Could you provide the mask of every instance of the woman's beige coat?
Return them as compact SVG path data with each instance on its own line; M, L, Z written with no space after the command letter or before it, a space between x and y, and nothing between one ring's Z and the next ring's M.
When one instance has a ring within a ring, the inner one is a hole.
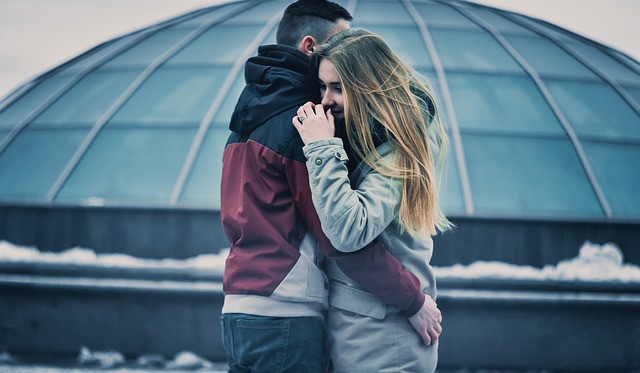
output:
M435 299L436 295L435 277L429 262L432 255L433 242L430 236L412 236L401 230L397 223L401 185L399 180L383 176L362 162L350 176L346 166L348 158L340 137L310 142L303 149L306 156L313 201L321 221L323 230L337 250L348 253L359 250L379 236L392 254L420 280L424 292ZM384 304L344 274L333 261L327 260L325 272L329 278L330 286L329 300L330 306L327 322L334 372L434 372L437 360L437 346L426 347L417 332L412 328L406 316L396 308ZM386 143L377 148L385 162L393 162L393 153Z

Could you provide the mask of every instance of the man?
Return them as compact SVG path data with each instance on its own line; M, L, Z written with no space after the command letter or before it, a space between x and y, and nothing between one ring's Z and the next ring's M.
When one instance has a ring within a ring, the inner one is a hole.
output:
M316 47L334 34L348 28L352 17L343 7L325 0L298 0L286 9L277 32L277 45L260 46L257 56L247 60L245 75L247 84L240 97L230 123L231 134L224 152L223 160L221 217L224 230L231 244L231 250L226 263L224 277L225 300L222 312L223 344L227 353L230 372L320 372L324 370L325 348L323 313L328 303L328 282L318 266L317 248L336 261L345 274L366 286L367 290L383 301L404 311L427 345L436 341L439 333L434 330L440 315L433 301L425 296L416 277L406 270L378 241L355 253L345 254L335 250L323 233L311 197L301 140L290 120L300 106L308 101L319 102L319 82L308 74L308 58Z

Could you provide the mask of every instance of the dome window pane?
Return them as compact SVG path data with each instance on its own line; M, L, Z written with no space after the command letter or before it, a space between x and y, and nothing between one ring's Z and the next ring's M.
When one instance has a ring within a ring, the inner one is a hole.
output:
M524 74L523 70L501 45L487 33L483 33L455 30L435 29L431 31L437 51L441 59L445 69L450 70L459 69L475 71L508 72Z
M104 129L95 140L58 194L56 201L102 201L111 202L130 201L164 203L168 201L196 132L196 129Z
M463 140L471 188L476 212L482 214L511 215L537 217L575 217L579 216L604 217L603 213L592 187L569 140L534 139L472 135L463 135Z
M463 29L479 31L479 27L477 25L457 11L452 8L447 6L415 3L414 6L417 11L426 24L428 28L446 28Z
M613 88L607 85L597 83L545 80L552 95L569 122L579 136L592 136L613 139L640 139L640 118Z
M565 77L585 78L594 80L599 79L595 74L572 56L549 40L545 39L505 35L506 39L538 74L547 75L555 75Z
M0 199L5 200L24 200L22 199L44 201L59 175L65 167L85 137L88 131L84 130L25 130L20 133L0 155Z
M194 15L189 15L182 19L180 23L176 24L174 27L196 28L204 24L214 22L217 20L227 19L240 8L245 5L241 3L226 3L209 11L201 12L203 11L196 12L200 14L193 16Z
M501 15L497 14L493 11L479 8L471 7L467 7L472 13L480 18L501 33L505 33L513 34L534 36L536 34L522 26L512 21Z
M244 76L241 72L236 78L234 83L229 92L226 93L224 100L218 110L213 122L215 126L223 127L224 128L228 128L235 106L241 93L245 86L245 81Z
M219 25L208 30L193 41L168 61L166 63L201 64L224 64L233 65L241 56L262 28L261 26L237 26Z
M626 87L624 87L625 91L633 98L636 104L640 105L640 88Z
M164 68L158 70L147 79L115 115L108 125L181 125L197 126L201 121L211 105L221 86L228 72L227 68L190 69L186 68Z
M463 197L454 150L452 144L450 144L449 153L443 171L439 193L441 201L441 207L446 214L460 214L465 212L465 207Z
M542 22L539 20L527 17L520 14L515 14L511 14L517 21L518 23L522 23L525 27L529 28L535 31L541 31L543 36L552 39L556 39L562 42L570 42L575 40L575 36L567 30L548 23ZM538 35L538 32L534 33Z
M222 165L222 155L230 132L229 130L216 128L208 131L198 155L194 163L191 173L188 178L180 202L182 204L201 206L205 206L218 209L220 208L220 192Z
M565 131L538 89L528 77L519 77L484 75L477 74L449 73L448 77L452 100L461 130L492 131L501 131L547 135L565 136Z
M157 32L145 39L141 41L133 47L128 49L108 62L104 66L108 67L133 65L134 66L143 66L145 67L167 52L168 48L176 44L191 32L194 31L190 29L172 29Z
M624 65L603 52L594 46L583 43L570 43L569 46L574 49L582 56L591 63L619 82L640 85L640 74L634 72Z
M60 71L75 73L94 66L102 62L106 58L120 49L125 47L141 34L140 32L136 32L136 33L124 36L118 39L103 44L73 60Z
M588 142L583 142L584 148L605 195L613 211L613 216L619 218L640 218L640 199L638 195L640 184L640 144L623 144Z
M224 22L231 24L258 24L263 25L277 15L278 15L291 3L287 1L265 1L251 6L250 8Z
M21 123L36 110L38 109L46 102L60 89L70 81L74 77L69 75L57 76L48 78L42 81L37 85L0 112L0 128L10 129Z
M376 1L378 2L359 2L353 15L354 23L358 24L363 23L389 24L390 23L397 24L408 23L413 25L413 21L406 9L400 2Z
M423 69L417 69L417 72L422 75L423 78L431 89L433 89L438 99L442 97L442 93L436 73L432 68L427 70Z
M366 24L358 27L365 28L377 34L384 39L387 44L397 53L397 55L414 68L429 68L433 65L423 39L416 27L391 26L382 26L374 24Z
M272 44L276 44L276 42L277 28L273 28L269 33L265 39L263 40L261 44L266 44L264 45Z
M83 78L33 121L32 127L68 126L72 125L77 126L92 127L121 95L140 73L141 71L105 71L91 73Z
M614 56L618 59L622 60L623 62L622 63L626 64L631 69L640 70L640 62L631 57L622 51L612 49L608 51L611 53L612 57Z

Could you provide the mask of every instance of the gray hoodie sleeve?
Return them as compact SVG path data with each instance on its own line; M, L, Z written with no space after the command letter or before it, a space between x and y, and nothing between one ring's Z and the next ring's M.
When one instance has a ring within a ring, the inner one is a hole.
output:
M357 189L352 189L346 165L348 159L340 137L310 142L303 149L307 162L313 201L321 221L323 231L337 250L344 252L353 252L363 248L381 234L397 216L401 184L399 180L386 177L361 164L357 172ZM382 150L381 153L385 162L393 162L392 152Z

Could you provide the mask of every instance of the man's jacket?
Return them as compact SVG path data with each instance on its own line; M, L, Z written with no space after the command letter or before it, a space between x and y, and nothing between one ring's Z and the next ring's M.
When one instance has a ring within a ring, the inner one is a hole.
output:
M238 312L270 316L297 316L318 315L327 305L328 283L318 267L318 250L334 260L343 272L381 300L405 311L407 315L414 315L423 304L425 295L420 288L420 281L414 276L376 240L364 249L351 253L342 253L335 250L323 232L312 201L302 141L291 121L298 107L309 101L319 102L317 79L308 75L308 57L297 49L280 45L260 46L258 56L248 59L245 68L246 85L235 108L230 124L231 134L224 151L221 193L221 217L224 231L230 242L230 252L225 266L224 283L225 298L224 313Z

